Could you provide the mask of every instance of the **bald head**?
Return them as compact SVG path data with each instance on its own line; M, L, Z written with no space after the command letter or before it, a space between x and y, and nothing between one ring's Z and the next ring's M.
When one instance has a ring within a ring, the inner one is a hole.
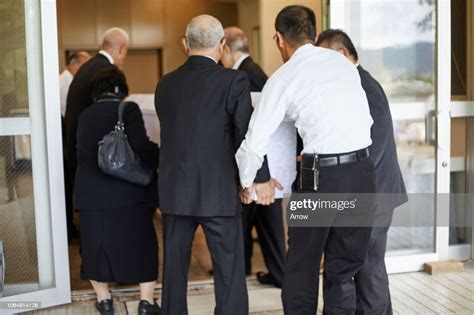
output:
M223 65L227 68L233 68L237 61L242 58L249 54L249 42L248 38L242 29L234 26L225 28L225 46L220 60Z
M124 62L127 55L129 43L129 37L128 33L124 30L118 27L114 27L107 30L103 35L102 43L101 48L106 51L111 55L114 60L114 62L118 67L122 66Z
M219 20L209 15L200 15L195 17L191 20L187 26L186 31L186 37L187 43L189 50L212 51L218 49L224 37L224 31L222 25Z
M226 43L230 48L232 52L238 52L249 53L249 42L247 37L243 30L237 27L234 26L225 28L225 35Z
M107 48L111 47L118 46L129 43L129 37L127 32L121 28L115 27L109 29L103 34L102 43L102 49L106 50Z

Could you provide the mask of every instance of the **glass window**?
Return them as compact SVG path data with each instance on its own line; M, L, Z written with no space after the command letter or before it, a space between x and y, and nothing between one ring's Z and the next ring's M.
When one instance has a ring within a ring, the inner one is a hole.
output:
M0 32L2 40L0 42L0 117L8 117L20 113L28 114L28 93L27 80L26 57L25 23L24 10L24 1L18 0L4 0L0 6Z
M403 0L397 1L375 0L340 0L331 5L331 10L339 10L344 12L343 17L338 15L337 21L331 21L332 27L343 28L352 39L359 54L360 65L370 72L382 85L389 100L394 126L399 161L407 188L410 193L435 193L435 136L436 132L434 121L436 102L435 90L436 82L436 65L435 61L436 39L436 0ZM434 227L392 227L389 233L388 248L393 253L433 252L434 248ZM435 210L434 206L428 206L413 217L433 217ZM330 15L335 16L337 12Z
M9 297L23 293L55 287L51 221L51 206L49 197L48 156L46 152L46 122L44 99L40 0L2 0L0 6L0 84L0 238L2 242L5 261L5 285L0 296Z

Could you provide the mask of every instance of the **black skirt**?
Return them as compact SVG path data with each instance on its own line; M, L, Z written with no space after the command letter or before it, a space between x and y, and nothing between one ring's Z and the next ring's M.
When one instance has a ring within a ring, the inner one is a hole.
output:
M83 263L83 272L81 278L87 280L94 280L100 282L116 282L124 284L133 284L154 281L158 279L158 244L153 219L154 209L145 209L138 207L130 207L128 208L97 210L79 210L81 237L81 247Z

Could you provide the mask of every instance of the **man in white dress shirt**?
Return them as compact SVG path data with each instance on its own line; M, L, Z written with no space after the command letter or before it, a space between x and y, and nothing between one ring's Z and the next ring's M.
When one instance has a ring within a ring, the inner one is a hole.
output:
M303 147L298 192L313 193L314 199L321 193L375 193L375 176L368 149L371 144L370 131L372 123L367 100L356 67L340 54L313 45L316 38L316 17L312 10L303 6L288 6L278 14L275 24L276 32L274 39L285 63L268 80L262 93L261 101L253 113L246 137L236 154L245 199L250 194L256 172L261 166L270 137L286 116L293 120L303 141ZM317 309L319 278L319 265L323 252L325 258L324 285L324 312L328 314L353 314L356 308L355 291L353 277L363 265L372 228L359 226L341 227L332 222L326 226L314 227L289 227L289 247L285 265L282 296L285 314L315 314ZM369 204L369 212L373 210Z
M91 59L91 55L87 52L83 51L78 51L80 52L75 52L70 55L65 69L59 76L60 90L60 98L61 114L63 118L65 117L66 107L66 101L69 88L74 76L82 65L90 59Z

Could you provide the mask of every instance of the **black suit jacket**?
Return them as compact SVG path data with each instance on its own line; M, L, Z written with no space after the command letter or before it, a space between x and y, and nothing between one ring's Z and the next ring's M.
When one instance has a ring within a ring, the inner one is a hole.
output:
M109 97L103 97L83 112L79 119L77 133L77 158L78 164L76 176L75 195L75 208L79 210L107 209L122 208L132 206L141 206L149 208L154 208L158 206L158 194L156 177L148 187L138 186L107 175L100 170L97 163L98 153L98 142L107 134L113 130L118 118L118 109L119 101ZM149 140L147 136L141 111L136 103L128 102L125 108L123 119L128 140L134 151L146 164L155 169L158 167L159 153L158 146Z
M160 209L164 214L185 215L202 217L221 216L234 216L240 213L241 207L238 196L238 170L234 155L245 136L253 109L248 88L248 78L244 72L223 68L207 57L199 56L192 56L180 67L161 79L156 89L155 104L161 127L161 140L159 182ZM266 159L257 179L262 182L270 179Z
M250 84L249 86L250 92L261 92L268 78L267 76L258 64L254 62L251 57L246 57L241 64L238 69L246 72L249 78Z
M396 148L392 118L389 106L388 100L382 87L360 64L358 68L362 86L366 93L369 105L370 113L373 119L374 123L371 128L372 145L370 147L370 156L375 166L377 193L393 193L393 196L384 200L383 204L379 204L377 211L383 211L390 210L406 202L407 200L406 189L399 165Z
M74 77L69 89L67 97L67 105L65 117L66 133L66 156L71 179L74 179L76 167L77 167L76 154L76 137L78 120L81 113L93 103L91 92L91 86L94 76L103 70L116 66L111 64L106 57L100 54L98 54L84 64L83 64Z

